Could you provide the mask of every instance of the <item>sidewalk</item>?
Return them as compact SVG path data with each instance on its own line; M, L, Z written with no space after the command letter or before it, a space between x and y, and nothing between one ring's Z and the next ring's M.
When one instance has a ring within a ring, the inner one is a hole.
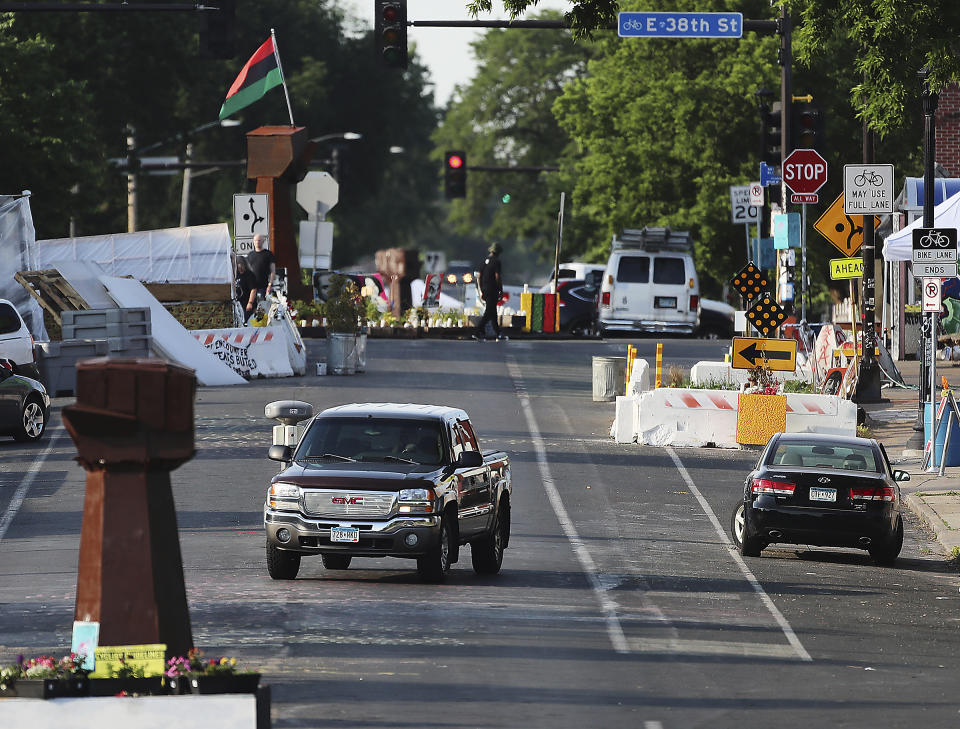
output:
M960 548L960 467L947 467L942 478L935 472L929 473L921 470L922 452L905 449L908 439L913 435L918 413L918 390L895 387L884 387L881 394L888 402L861 405L866 414L865 424L871 429L875 438L883 444L894 467L911 473L911 480L900 484L904 503L923 521L934 530L940 543L948 554ZM937 361L937 378L943 375L953 387L960 387L960 366L956 363ZM919 361L897 362L906 383L916 386L919 380ZM952 438L960 435L954 431Z

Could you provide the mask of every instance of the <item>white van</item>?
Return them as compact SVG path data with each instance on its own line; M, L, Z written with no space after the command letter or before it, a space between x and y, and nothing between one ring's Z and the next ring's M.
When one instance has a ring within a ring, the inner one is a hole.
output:
M611 332L668 332L693 335L699 327L700 303L698 279L692 255L693 243L688 232L673 231L665 227L646 227L641 230L625 229L620 237L614 236L610 256L602 279L598 322L602 335Z

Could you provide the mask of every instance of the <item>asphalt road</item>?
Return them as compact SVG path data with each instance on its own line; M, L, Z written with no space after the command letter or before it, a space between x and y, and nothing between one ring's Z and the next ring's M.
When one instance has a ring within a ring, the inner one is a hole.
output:
M896 568L876 568L864 552L768 548L760 558L741 560L728 543L729 516L754 453L712 449L661 449L615 444L608 436L614 405L591 402L591 355L623 354L630 341L652 361L655 339L603 342L449 342L430 340L371 340L367 373L353 377L309 377L256 382L246 387L201 389L197 399L197 457L172 473L195 643L211 655L231 655L263 670L273 690L274 727L402 728L573 727L903 727L955 727L958 722L957 675L960 668L960 581L930 536L908 515L905 549ZM408 401L462 406L470 413L484 445L505 449L511 456L514 485L513 534L499 577L478 578L464 554L445 585L420 585L412 561L355 559L350 571L324 571L319 559L305 560L296 582L272 582L265 572L261 512L265 484L278 465L265 459L273 422L262 417L265 402L301 398L320 408L352 401ZM0 441L0 663L12 662L17 653L66 652L70 640L84 476L56 411L49 441L32 446ZM665 367L717 358L723 343L666 339ZM323 340L308 342L313 355L323 354Z

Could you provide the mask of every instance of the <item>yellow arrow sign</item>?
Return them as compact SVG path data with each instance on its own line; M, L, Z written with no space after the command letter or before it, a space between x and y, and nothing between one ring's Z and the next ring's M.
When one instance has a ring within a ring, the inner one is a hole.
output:
M830 259L830 275L832 280L848 279L859 278L863 276L863 258L855 258Z
M851 216L844 213L843 195L842 192L814 224L814 228L822 235L844 255L850 257L854 256L859 250L863 241L862 216L857 215ZM880 223L880 218L875 216L875 229Z
M731 366L738 369L751 369L760 365L765 365L775 371L793 372L796 368L797 341L793 339L774 339L734 337L732 350L733 354Z

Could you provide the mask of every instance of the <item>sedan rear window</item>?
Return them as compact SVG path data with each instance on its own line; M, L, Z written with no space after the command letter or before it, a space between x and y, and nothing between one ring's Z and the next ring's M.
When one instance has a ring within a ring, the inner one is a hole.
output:
M809 468L827 468L852 471L864 471L878 474L884 470L872 447L864 445L831 445L808 443L794 441L779 444L767 462L768 465L794 466Z
M645 256L624 256L619 260L617 275L617 281L621 283L649 283L649 257Z
M677 284L681 285L685 283L685 270L684 259L673 257L662 257L654 259L654 271L653 282L659 284Z
M15 309L8 304L0 304L0 334L8 334L17 332L21 326L21 320Z

